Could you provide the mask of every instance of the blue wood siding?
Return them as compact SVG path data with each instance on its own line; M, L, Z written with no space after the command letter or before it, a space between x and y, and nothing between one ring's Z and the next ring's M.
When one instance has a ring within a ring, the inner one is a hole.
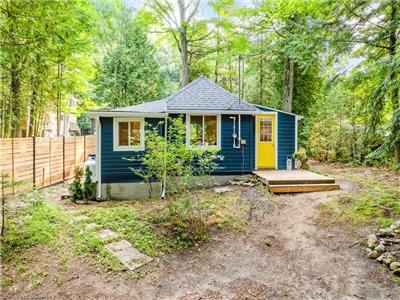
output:
M241 135L242 139L246 139L247 144L244 148L242 157L242 150L233 148L232 134L233 132L233 121L229 118L231 115L221 115L221 149L220 153L223 158L219 163L221 167L215 174L240 174L241 172L248 173L254 170L255 159L254 136L254 117L241 115ZM144 152L118 151L113 151L113 118L105 118L100 118L102 128L101 145L101 171L103 183L130 182L139 182L143 180L128 168L139 168L141 163L124 160L123 157L127 158L140 156ZM146 118L145 121L153 126L157 125L159 121L164 119ZM236 117L236 131L238 134L238 115L232 115ZM163 127L160 127L160 133L163 133ZM179 115L171 115L171 117L176 117ZM243 171L242 168L242 159L243 157Z
M242 171L242 149L233 148L233 141L232 137L233 131L233 120L229 118L232 116L236 117L236 133L238 133L238 115L221 115L221 150L219 153L223 158L223 160L219 161L220 169L215 172L215 174L240 174ZM243 172L248 173L254 170L254 158L255 154L254 141L254 117L247 115L241 115L241 138L246 139L247 143L243 152L244 156ZM171 114L170 117L177 117L180 115ZM185 122L185 115L183 115L183 119Z
M133 162L122 159L124 157L130 158L133 157L140 156L144 152L120 151L113 151L113 118L100 118L102 128L101 129L101 177L102 183L131 182L138 182L143 180L133 173L128 167L139 167L140 162ZM152 126L156 126L159 122L165 119L147 118L144 121ZM159 126L160 133L163 133L163 126Z
M241 149L233 148L233 141L232 137L233 131L233 121L229 116L236 116L236 132L238 135L238 115L221 115L221 149L220 154L225 158L219 163L222 168L216 173L225 174L240 174L241 172L248 173L254 170L255 157L254 136L254 117L250 115L241 115L241 138L246 140L246 145L243 150ZM243 163L243 169L242 166L242 161Z
M277 113L278 123L278 169L286 169L286 161L288 155L292 155L295 151L296 140L295 125L296 120L295 116L280 112ZM261 107L257 107L263 111L270 112L274 110L265 109Z

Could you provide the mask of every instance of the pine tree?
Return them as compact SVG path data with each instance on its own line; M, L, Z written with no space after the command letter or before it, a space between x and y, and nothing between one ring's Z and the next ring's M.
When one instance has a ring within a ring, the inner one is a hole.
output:
M123 20L121 27L122 32L121 37L117 42L116 46L107 52L102 62L98 67L97 75L94 82L96 86L95 93L95 98L98 102L107 103L112 107L128 106L140 102L152 100L161 97L163 86L163 81L159 71L159 66L154 55L155 49L148 40L146 32L133 20L126 16Z

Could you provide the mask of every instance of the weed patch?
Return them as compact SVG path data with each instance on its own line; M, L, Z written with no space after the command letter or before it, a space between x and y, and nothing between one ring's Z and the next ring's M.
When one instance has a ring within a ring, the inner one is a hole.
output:
M384 183L369 179L368 180L358 177L353 177L352 180L360 183L364 186L363 190L350 192L344 195L334 197L327 202L321 205L322 210L342 220L346 221L348 220L357 223L374 223L382 227L390 226L394 221L396 219L400 217L400 205L398 189Z
M1 253L2 258L5 261L14 261L18 256L20 251L38 245L43 245L48 244L55 239L56 236L59 229L64 227L67 221L64 215L56 205L45 203L40 203L42 204L33 205L17 214L14 219L10 220L8 231L2 242Z

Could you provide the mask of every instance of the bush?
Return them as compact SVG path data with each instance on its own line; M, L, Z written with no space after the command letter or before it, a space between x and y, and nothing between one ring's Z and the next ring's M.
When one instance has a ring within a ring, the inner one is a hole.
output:
M210 235L207 226L207 220L210 212L196 200L191 199L189 195L187 194L174 201L168 202L168 208L170 228L175 237L181 242L189 244L205 239Z
M83 198L83 193L81 181L83 174L83 168L81 167L75 167L73 171L74 173L74 179L72 183L71 183L69 187L70 197L71 201L75 203L78 201L76 200L82 200Z
M135 162L140 161L141 168L130 168L135 174L143 178L149 185L149 194L152 195L151 182L155 181L162 182L166 176L168 184L167 183L168 192L173 193L179 193L187 189L195 186L195 181L194 176L209 176L211 173L220 168L216 160L222 160L222 158L218 153L219 149L210 149L199 147L188 148L186 144L186 127L181 117L177 118L168 118L168 135L167 140L158 132L162 122L156 127L146 131L146 151L142 156L131 158L124 158Z
M293 159L300 161L301 167L301 169L308 170L309 170L308 159L306 152L307 151L303 148L300 149L300 150L293 154Z
M89 167L87 167L85 173L85 180L83 184L83 190L82 192L85 203L87 203L90 201L95 199L96 197L96 183L92 182L91 178L92 174L92 173Z

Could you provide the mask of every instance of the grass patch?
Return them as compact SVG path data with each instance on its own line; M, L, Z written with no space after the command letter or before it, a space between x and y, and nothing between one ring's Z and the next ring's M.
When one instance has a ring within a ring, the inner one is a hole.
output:
M2 289L6 287L11 285L12 283L12 279L10 277L6 276L2 276L2 278L0 280L0 286Z
M89 216L89 220L80 223L75 240L75 249L77 254L81 256L92 256L95 262L112 271L121 271L125 268L106 249L104 245L113 240L104 241L97 237L97 232L104 227L119 234L116 240L126 239L140 251L150 256L159 256L165 253L189 247L194 243L207 239L212 236L211 228L241 228L245 222L246 206L240 203L236 192L218 194L211 190L201 190L188 194L171 196L168 201L158 202L154 201L144 202L110 202L94 207L86 209L85 214ZM89 230L84 230L85 223L96 223L98 226Z
M32 289L42 284L48 274L40 270L32 271L32 265L34 261L39 261L42 254L48 251L55 254L54 260L60 258L62 265L67 265L68 256L72 254L68 248L71 239L70 234L71 225L69 223L69 216L62 211L57 205L43 201L34 201L26 208L19 210L8 218L6 235L2 240L2 245L0 250L2 263L6 270L15 270L18 277L27 282L28 288ZM7 278L6 274L3 278Z
M9 218L7 236L2 240L1 255L2 262L10 269L16 270L17 276L26 281L29 288L34 288L42 283L48 275L40 269L33 271L31 264L35 261L41 262L41 255L45 253L57 260L64 272L68 271L70 258L74 255L89 257L92 262L114 272L125 271L125 267L105 249L105 245L113 240L101 240L98 236L98 231L107 228L119 234L114 240L126 239L140 251L150 256L156 257L174 251L189 247L193 244L207 239L213 235L214 231L221 228L240 229L246 222L248 211L248 204L242 203L239 198L239 192L231 192L220 194L216 193L211 189L204 189L181 195L172 196L166 201L130 201L123 202L117 201L101 203L97 205L83 206L76 215L87 215L90 219L72 223L72 215L67 213L57 205L44 200L34 202L27 208L19 210ZM4 280L1 284L6 286L12 284L6 280L9 274L4 274ZM88 229L84 227L91 222L97 224L96 228ZM124 272L129 276L132 272Z
M2 241L1 256L4 261L16 261L21 251L26 250L34 246L41 245L46 245L57 240L56 238L58 233L67 223L67 218L57 205L44 202L36 205L32 205L26 209L22 210L15 216L9 220L6 235Z
M378 226L385 227L389 226L393 223L395 219L400 217L400 202L399 198L400 194L397 188L376 180L359 176L351 176L351 180L363 184L363 189L358 191L354 191L331 198L331 200L321 205L323 211L344 221L351 221L355 223L373 223Z

